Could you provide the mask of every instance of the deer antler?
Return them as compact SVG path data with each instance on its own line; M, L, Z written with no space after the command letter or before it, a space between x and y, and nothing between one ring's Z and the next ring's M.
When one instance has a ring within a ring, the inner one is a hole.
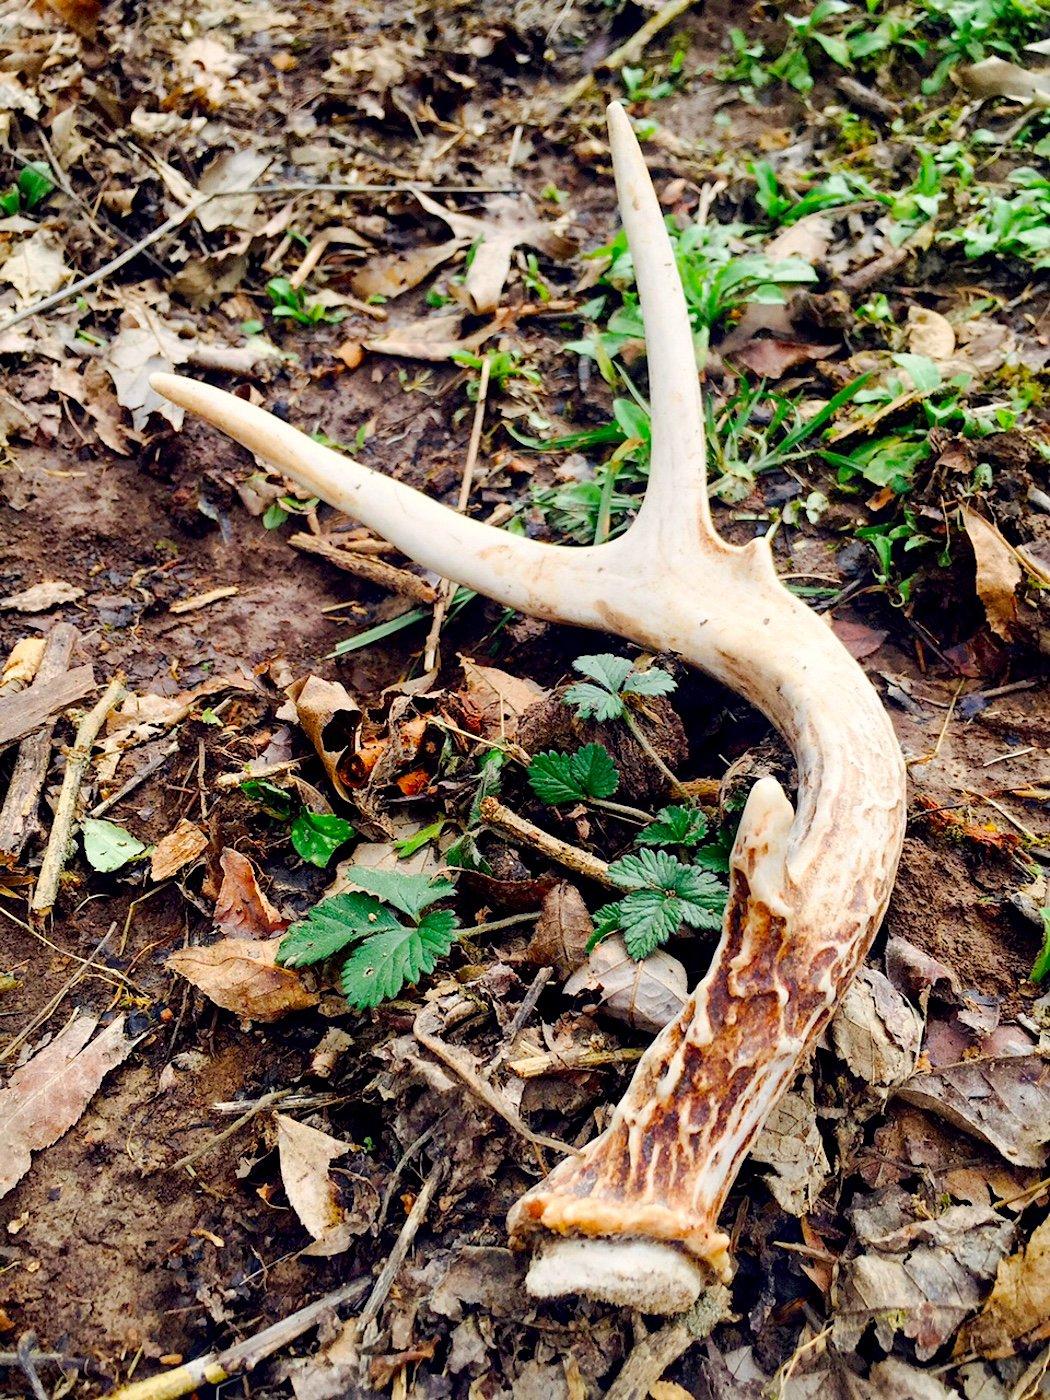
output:
M595 548L558 548L493 530L337 454L241 399L185 378L159 374L151 381L160 393L211 422L336 507L359 518L421 564L530 615L613 632L648 649L675 652L756 704L786 736L798 763L800 796L797 814L774 778L762 778L748 797L732 857L731 889L722 937L710 970L674 1022L652 1042L606 1131L524 1196L509 1213L511 1237L535 1248L528 1286L537 1297L580 1292L653 1312L678 1311L693 1302L707 1279L729 1277L728 1238L717 1228L720 1209L755 1136L838 1003L869 947L889 899L903 838L906 778L898 745L875 691L827 626L778 582L767 540L730 546L713 531L707 495L703 420L690 324L672 250L644 161L622 107L612 104L608 116L620 207L632 251L646 328L652 410L652 458L648 489L636 520L623 537Z

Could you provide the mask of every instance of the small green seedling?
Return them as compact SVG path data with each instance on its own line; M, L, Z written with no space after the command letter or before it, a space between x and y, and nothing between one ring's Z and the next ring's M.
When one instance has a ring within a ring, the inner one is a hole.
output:
M4 193L0 195L0 212L6 217L33 210L47 198L55 187L48 167L40 161L26 166L20 171L14 184Z
M609 798L616 792L619 786L619 774L611 756L604 746L592 743L583 746L572 754L552 751L535 755L530 763L527 776L530 786L538 798L549 805Z
M336 324L343 320L345 313L328 309L316 302L310 303L302 290L293 286L288 278L280 277L270 280L266 285L266 291L273 305L271 314L276 318L286 318L308 327L321 323Z
M1032 968L1030 975L1030 980L1036 983L1043 981L1050 973L1050 907L1045 907L1039 910L1043 925L1043 946Z
M563 698L576 712L580 718L593 718L601 722L625 718L628 714L628 697L654 697L667 695L675 690L677 683L668 673L654 666L641 671L629 660L608 653L577 658L573 663L573 669L591 679L570 685Z

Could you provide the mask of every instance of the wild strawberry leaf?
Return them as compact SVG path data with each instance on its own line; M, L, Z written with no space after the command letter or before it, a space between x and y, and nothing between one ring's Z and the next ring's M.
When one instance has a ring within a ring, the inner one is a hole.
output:
M680 927L683 919L683 902L658 890L636 890L625 896L619 903L619 923L628 952L637 960L647 957L676 933Z
M646 696L663 696L676 690L677 683L671 675L657 667L651 666L644 670L633 670L622 685L622 692Z
M417 927L408 927L397 924L376 934L360 944L345 962L341 976L341 987L349 1003L357 1009L371 1008L388 998L396 996L405 985L415 985L422 976L432 972L439 958L447 955L459 935L457 917L452 911L433 910L426 914Z
M535 756L529 766L528 779L533 790L541 800L551 805L594 798L605 798L614 794L619 785L619 775L611 756L602 745L588 744L571 754L552 751Z
M433 879L425 875L409 874L396 870L383 870L362 866L353 866L345 873L348 881L396 908L413 920L417 920L428 907L451 896L455 891L454 885L445 878Z
M657 814L656 820L644 828L636 838L639 844L649 846L679 845L689 847L698 845L708 836L708 820L700 809L677 805L663 807Z
M278 950L278 962L286 966L303 966L322 961L336 954L348 945L381 931L401 927L400 922L392 911L371 895L349 891L323 901L310 910L306 917L289 928Z

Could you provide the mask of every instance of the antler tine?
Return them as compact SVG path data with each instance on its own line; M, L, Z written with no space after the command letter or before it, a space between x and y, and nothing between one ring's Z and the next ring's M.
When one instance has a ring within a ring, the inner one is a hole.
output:
M706 485L706 447L704 421L693 339L685 296L665 222L640 146L622 104L613 102L607 109L608 129L620 211L631 252L645 328L651 406L652 448L648 488L635 528L641 534L657 529L665 548L673 548L666 535L672 529L689 531L688 546L695 550L698 540L718 541L711 518Z
M602 550L561 548L511 534L458 513L412 488L323 445L264 410L222 390L186 377L158 372L149 381L157 393L217 427L252 452L275 465L303 487L372 528L416 562L508 606L532 615L592 627L603 625L594 603L602 594L604 565L596 557Z

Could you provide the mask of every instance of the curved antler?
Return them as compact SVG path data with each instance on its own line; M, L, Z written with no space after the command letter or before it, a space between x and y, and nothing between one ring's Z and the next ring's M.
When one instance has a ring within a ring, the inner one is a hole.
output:
M523 612L616 633L646 648L677 653L751 701L782 731L798 760L800 801L797 814L774 778L761 779L749 795L732 856L730 894L723 931L711 968L676 1019L649 1046L606 1131L524 1196L508 1216L512 1238L535 1247L528 1287L539 1297L579 1292L659 1313L688 1307L709 1277L729 1277L728 1238L717 1228L721 1207L755 1136L830 1016L870 946L889 899L904 834L905 768L891 726L872 686L826 625L778 582L765 539L738 548L719 539L712 526L707 493L703 419L689 320L671 246L640 150L621 106L611 105L609 123L620 205L634 259L648 347L653 437L650 482L636 521L622 538L592 549L554 547L504 534L462 516L316 443L241 399L177 376L154 376L156 390L211 422L338 508L353 514L419 562Z

